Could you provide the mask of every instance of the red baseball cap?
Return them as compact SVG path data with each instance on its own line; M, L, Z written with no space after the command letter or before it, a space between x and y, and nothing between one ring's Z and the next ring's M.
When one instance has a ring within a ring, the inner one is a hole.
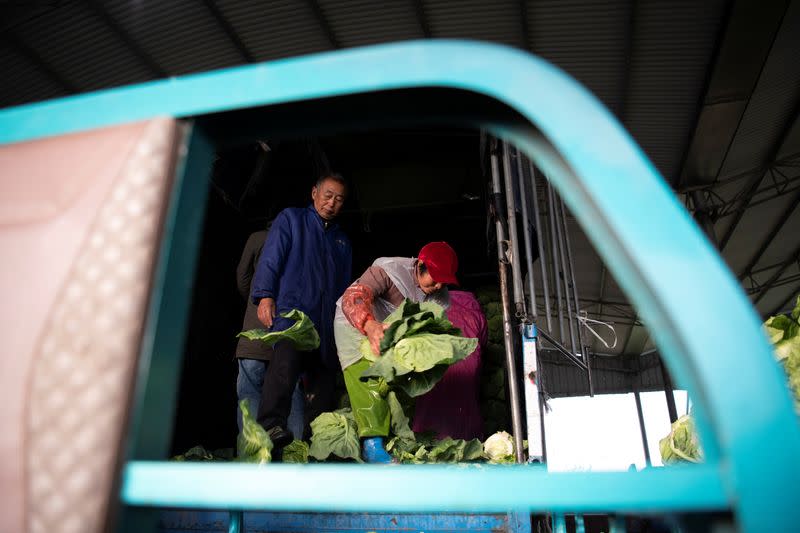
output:
M433 280L438 283L459 285L455 274L458 268L458 259L455 251L450 245L442 241L428 243L422 247L418 255L418 261L424 263Z

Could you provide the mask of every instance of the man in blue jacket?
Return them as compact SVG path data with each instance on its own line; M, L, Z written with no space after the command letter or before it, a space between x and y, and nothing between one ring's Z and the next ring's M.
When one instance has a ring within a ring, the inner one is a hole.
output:
M307 407L305 411L305 429L320 413L334 409L334 392L339 366L333 335L333 319L337 300L351 282L352 249L348 238L334 221L342 207L347 193L345 181L340 174L328 174L321 177L312 189L312 204L305 208L287 208L280 212L273 223L257 265L251 296L253 303L258 306L258 320L273 331L283 331L294 323L279 314L295 309L302 311L312 320L320 336L320 348L311 352L298 352L291 343L284 341L276 344L271 364L267 368L257 420L267 431L278 449L292 441L292 435L286 428L293 389L301 373L305 373Z

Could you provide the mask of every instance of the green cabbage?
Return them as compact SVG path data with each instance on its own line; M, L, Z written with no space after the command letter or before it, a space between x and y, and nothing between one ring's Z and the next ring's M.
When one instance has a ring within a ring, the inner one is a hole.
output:
M312 433L309 455L320 461L327 459L331 454L343 459L353 459L358 462L362 462L360 455L360 445L357 428L351 409L347 408L331 412L325 412L321 414L310 424Z
M282 449L282 462L287 463L308 463L309 449L309 444L301 440L294 440Z
M417 397L431 390L444 374L448 366L462 360L477 348L478 339L461 337L459 329L454 327L445 316L443 307L433 303L417 303L406 300L383 322L391 324L384 333L381 343L381 358L372 354L367 338L362 342L361 349L363 356L375 362L361 374L361 379L383 378L390 387L402 389L409 397Z
M790 388L794 394L796 410L800 413L800 296L798 296L795 307L790 315L781 315L772 317L764 323L764 328L774 346L776 357L783 367L788 377Z
M427 463L450 463L473 462L482 459L483 446L479 439L466 440L447 438L437 441L427 434L421 434L412 438L394 437L387 444L386 449L396 459L402 463L420 464Z
M272 459L271 452L273 448L273 444L265 429L254 419L250 412L248 400L241 400L239 404L242 414L242 431L237 438L237 444L238 460L244 462L262 464L269 463Z
M780 315L771 317L762 325L774 349L775 358L781 363L788 378L788 384L794 396L796 410L800 414L800 296L798 296L795 307L790 315ZM664 464L670 464L684 462L699 462L702 458L702 451L697 437L693 420L690 415L684 415L673 423L669 434L659 441L660 451Z
M659 441L659 448L664 465L683 462L689 462L696 463L702 461L702 453L696 433L693 419L688 415L683 415L672 423L670 433L665 437Z
M250 340L259 340L273 346L278 342L283 340L287 340L292 343L297 350L302 351L310 351L318 348L320 344L320 338L316 330L312 321L303 312L293 308L292 310L286 313L281 313L280 316L296 321L289 329L271 332L265 329L255 329L244 331L238 334L237 337L244 337Z
M171 457L169 460L181 462L221 462L233 460L234 453L232 448L224 448L211 451L200 444L191 448L184 453Z

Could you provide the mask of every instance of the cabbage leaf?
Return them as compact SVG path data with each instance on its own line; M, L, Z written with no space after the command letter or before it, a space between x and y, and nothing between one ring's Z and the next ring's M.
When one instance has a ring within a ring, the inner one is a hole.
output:
M325 412L321 414L310 424L312 433L309 455L320 461L327 459L331 454L343 459L353 459L358 462L362 462L360 455L360 445L356 423L350 408L346 408L330 412Z
M290 311L282 314L279 316L296 321L291 327L281 331L271 331L264 329L255 329L244 331L238 334L237 337L244 337L250 340L258 340L273 346L278 342L284 340L291 342L298 351L309 351L319 348L320 344L320 337L311 320L306 314L301 311L296 309Z
M789 381L789 386L794 394L796 412L800 413L800 296L798 296L795 307L790 315L780 315L772 317L764 323L764 328L774 347L776 359L782 364Z
M671 430L668 435L659 441L659 448L663 463L670 464L684 462L689 462L696 463L702 461L702 452L699 443L693 420L690 415L683 415L676 420L671 426Z
M406 300L383 322L390 324L384 333L384 337L381 343L381 356L377 357L372 353L367 338L361 344L362 356L375 362L361 374L361 379L383 378L390 387L402 389L409 397L417 397L431 390L444 374L449 366L465 358L475 350L478 343L477 339L462 337L459 329L453 326L445 316L443 308L435 303L428 302L420 304Z
M244 462L262 464L271 462L272 458L271 452L273 448L273 444L265 429L254 419L250 412L248 400L240 400L239 404L242 414L242 420L243 426L242 431L237 438L237 446L238 460Z
M296 439L282 449L282 463L308 463L309 451L309 444L301 440Z

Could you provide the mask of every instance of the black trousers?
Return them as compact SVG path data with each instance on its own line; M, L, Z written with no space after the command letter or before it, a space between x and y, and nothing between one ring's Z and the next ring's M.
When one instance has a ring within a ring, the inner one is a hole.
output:
M290 411L293 392L299 377L305 372L306 378L304 421L304 438L310 438L309 423L323 412L332 411L335 407L336 371L328 368L323 364L319 350L307 352L297 351L291 343L283 341L275 345L271 362L268 364L262 390L262 396L257 421L267 430L277 426L287 429L287 419Z

